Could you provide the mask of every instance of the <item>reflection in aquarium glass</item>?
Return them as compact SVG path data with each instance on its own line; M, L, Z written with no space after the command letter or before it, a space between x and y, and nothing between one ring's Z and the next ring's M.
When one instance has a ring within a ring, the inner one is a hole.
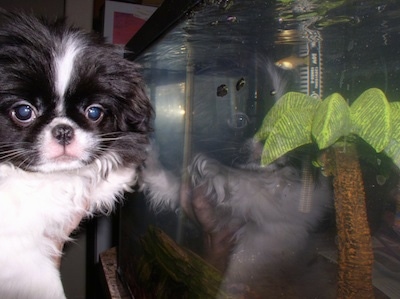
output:
M141 64L156 114L151 147L142 175L142 192L130 196L121 211L118 265L120 275L134 298L400 298L400 202L399 177L400 155L400 61L399 57L400 3L396 1L245 0L165 1L149 21L127 45L127 57ZM163 33L152 37L152 29L161 20L168 20Z

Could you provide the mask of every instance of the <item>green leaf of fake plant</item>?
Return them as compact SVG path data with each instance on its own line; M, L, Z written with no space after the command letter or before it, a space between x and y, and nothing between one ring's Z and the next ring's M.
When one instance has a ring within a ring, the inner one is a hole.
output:
M392 132L390 140L384 151L387 156L392 159L392 160L400 169L400 102L394 102L390 103L391 112L391 116Z
M352 132L362 138L374 148L376 152L380 152L388 145L391 136L390 107L385 95L382 91L376 88L372 88L367 90L358 97L350 107L350 113L352 124Z
M288 152L298 147L312 142L311 133L311 129L312 121L315 109L314 107L307 107L300 110L294 109L290 109L277 120L272 127L268 137L265 142L263 152L261 158L261 163L263 166L267 165Z
M282 96L269 111L265 117L261 126L257 133L255 135L255 139L258 141L262 141L266 140L271 131L277 121L283 116L288 113L292 110L298 113L304 113L301 111L308 111L305 113L311 113L313 114L316 108L321 101L320 100L304 94L296 92L289 92Z
M348 135L350 130L351 124L349 106L343 97L339 93L334 93L322 101L322 103L317 108L312 125L312 134L319 148L322 149L326 148L335 143L340 137Z

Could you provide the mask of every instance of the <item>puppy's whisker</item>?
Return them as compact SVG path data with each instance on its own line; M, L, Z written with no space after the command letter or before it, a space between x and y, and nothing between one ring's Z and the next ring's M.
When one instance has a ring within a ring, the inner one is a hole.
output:
M4 146L0 146L0 152L15 151L22 151L29 150L31 149L21 148L12 148L16 146L14 145L2 145ZM1 150L4 149L6 150Z
M30 143L22 142L11 142L13 143L7 142L8 143L4 142L2 142L4 143L0 143L0 149L3 148L10 148L18 146L22 146L21 147Z
M29 162L28 163L26 162L30 160L27 158L26 158L20 162L18 166L18 167L22 167L23 165L27 165L27 167L28 167L33 163Z
M206 151L205 153L219 153L227 151L234 151L237 149L233 147L224 147L226 148L222 148L213 150Z
M105 134L99 135L99 139L102 140L115 140L126 138L126 136L124 135L114 133L110 134L112 133L108 134Z
M109 136L120 137L118 136L123 136L128 133L116 132L107 132L109 133L105 133L99 134L99 137Z
M15 153L20 153L20 152L19 150L11 149L9 150L0 150L0 154L1 156L6 155L12 154Z
M109 137L110 138L102 138L99 140L104 141L114 141L124 139L123 137L117 137L113 138Z
M3 160L11 160L11 159L25 156L26 154L30 152L30 151L11 150L8 151L4 151L0 152L2 161Z

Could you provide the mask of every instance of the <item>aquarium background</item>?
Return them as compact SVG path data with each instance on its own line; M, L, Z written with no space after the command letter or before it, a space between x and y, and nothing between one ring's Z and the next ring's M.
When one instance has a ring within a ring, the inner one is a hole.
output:
M189 180L185 174L197 153L201 153L225 166L235 169L243 169L256 150L249 146L249 141L259 129L267 112L284 93L291 91L301 92L322 99L334 93L340 93L350 105L363 91L373 87L382 90L390 102L399 101L400 3L396 1L316 1L308 0L286 1L237 0L199 1L166 1L127 46L127 57L141 64L155 112L153 139L161 166L184 184ZM205 228L181 209L154 211L149 206L150 199L140 192L129 196L120 213L120 236L118 262L120 276L136 298L207 298L199 289L208 288L209 294L217 294L224 277L224 271L218 271L221 261L209 260L212 266L196 274L195 270L179 267L179 258L197 262L198 257L207 260ZM384 154L377 154L366 144L360 141L358 145L367 199L368 220L372 235L375 258L373 279L376 298L395 298L400 296L400 238L400 210L398 169ZM302 256L309 261L307 268L295 269L304 278L290 277L273 281L273 288L263 275L251 279L255 284L240 280L226 287L231 294L245 298L312 298L305 294L312 294L313 298L336 298L335 225L332 190L326 187L323 196L327 201L325 213L311 230L312 239ZM303 169L305 157L311 155L310 165L315 156L315 148L303 148L288 155L289 163L296 169ZM179 252L178 256L165 255L162 263L153 257L162 254L155 249L157 242L170 242L171 237L173 251ZM187 277L193 275L200 277L197 287L179 276L179 270ZM194 193L186 192L184 196L192 198ZM162 31L154 33L154 28L160 28L162 22ZM229 262L230 251L226 251L225 258ZM313 163L313 171L321 172ZM281 274L277 263L275 271ZM308 275L310 280L302 280Z

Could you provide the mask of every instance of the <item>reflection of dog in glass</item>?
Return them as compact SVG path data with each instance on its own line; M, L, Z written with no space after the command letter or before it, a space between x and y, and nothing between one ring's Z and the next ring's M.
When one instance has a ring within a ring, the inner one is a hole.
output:
M182 183L170 173L162 168L154 157L149 158L143 179L155 210L167 208L175 209L179 204L189 217L199 223L205 235L205 259L225 273L226 288L241 285L253 285L252 288L265 287L253 284L281 279L291 279L289 273L306 270L299 269L310 260L306 257L309 231L321 220L331 198L326 178L314 176L309 173L304 174L304 170L289 163L290 158L284 157L265 168L259 166L257 156L249 163L235 168L226 166L215 160L200 154L195 156L188 170L188 183ZM275 291L268 286L272 296L279 292L289 297L288 289ZM252 154L259 152L258 148L262 145L251 144ZM298 280L297 285L305 284ZM304 183L304 176L308 177Z
M295 297L290 295L291 289L286 286L295 284L302 289L295 288L299 298L328 298L326 289L321 293L304 289L315 286L315 282L305 283L305 272L313 272L307 264L310 260L309 233L323 217L330 203L331 195L327 179L312 169L308 151L301 151L283 157L266 167L260 167L262 144L244 140L255 131L257 124L256 113L235 120L248 119L247 128L241 120L236 127L234 121L238 111L248 111L247 85L233 96L236 100L233 110L227 98L217 98L201 86L217 86L215 77L211 77L197 78L197 87L195 91L192 136L193 146L199 154L192 159L186 172L180 179L165 169L158 160L156 150L151 154L146 162L143 179L145 189L155 210L170 209L174 210L179 207L193 220L199 224L204 234L204 258L225 273L224 289L232 293L239 292L246 293L246 290L234 290L239 286L250 285L251 289L263 294L262 298ZM257 70L259 77L270 83L264 85L273 87L272 92L263 91L266 95L265 102L273 101L281 96L289 82L283 79L280 71L269 60L254 63L263 67ZM274 285L282 285L282 280L285 287L278 290ZM268 289L268 297L264 291Z

